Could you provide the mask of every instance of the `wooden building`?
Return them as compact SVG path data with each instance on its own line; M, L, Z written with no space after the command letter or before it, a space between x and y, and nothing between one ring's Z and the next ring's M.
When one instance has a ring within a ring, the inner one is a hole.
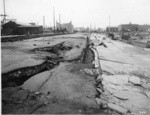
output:
M2 35L18 35L33 34L38 34L43 33L43 27L38 25L27 24L19 23L12 21L10 21L2 25L1 32Z

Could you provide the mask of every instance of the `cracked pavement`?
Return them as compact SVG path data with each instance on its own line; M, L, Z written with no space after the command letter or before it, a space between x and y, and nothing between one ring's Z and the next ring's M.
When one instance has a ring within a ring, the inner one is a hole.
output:
M99 97L97 98L96 99L100 106L106 104L109 108L114 110L122 114L146 115L150 114L150 61L150 50L138 47L118 41L111 40L111 39L99 34L92 34L90 38L91 38L91 42L94 42L94 46L98 53L98 61L100 61L102 72L103 70L102 75L97 78L97 80L102 80L101 84L104 88L97 86L98 90L100 93ZM106 47L103 46L98 44L104 43Z

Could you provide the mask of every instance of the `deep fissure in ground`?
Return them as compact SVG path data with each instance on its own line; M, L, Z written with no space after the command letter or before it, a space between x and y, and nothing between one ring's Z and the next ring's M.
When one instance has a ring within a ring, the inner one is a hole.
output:
M38 51L44 52L48 52L53 54L55 55L49 56L45 56L44 59L45 61L41 64L34 66L27 67L16 69L12 71L5 73L2 74L2 88L10 87L14 87L22 85L24 82L33 76L39 73L49 70L53 69L55 66L59 65L59 62L66 62L63 57L60 56L60 53L63 51L67 51L72 49L72 47L70 46L64 46L64 42L63 42L56 45L48 47L36 48L30 51L32 51L36 53ZM81 56L74 60L70 60L69 62L73 62L78 63L76 62L85 63L92 63L92 62L94 59L94 54L90 48L89 49L89 44L87 44L85 49L83 49Z

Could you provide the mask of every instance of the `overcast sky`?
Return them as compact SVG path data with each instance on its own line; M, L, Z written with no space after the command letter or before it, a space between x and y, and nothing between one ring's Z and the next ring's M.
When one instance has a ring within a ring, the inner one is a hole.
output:
M92 24L92 27L99 27L104 28L109 25L109 14L110 16L110 22L111 26L116 26L120 24L130 23L128 22L139 24L150 24L150 0L5 0L6 8L6 12L8 16L7 18L17 19L17 21L22 22L27 22L27 23L31 22L35 22L42 26L43 22L43 16L45 16L46 25L48 26L52 26L53 24L53 6L55 9L55 13L56 19L58 22L59 18L59 14L61 14L61 22L64 23L72 21L73 25L76 27L87 27ZM3 13L3 9L1 6L1 13ZM2 6L2 1L4 0L1 0L1 4Z

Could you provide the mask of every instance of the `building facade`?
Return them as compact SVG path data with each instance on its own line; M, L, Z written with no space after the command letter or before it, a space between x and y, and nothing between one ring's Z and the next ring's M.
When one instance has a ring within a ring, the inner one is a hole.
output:
M137 24L133 24L129 23L131 24L123 24L118 26L118 28L119 32L130 31L131 32L135 32L139 30L139 25Z
M109 33L114 33L118 32L118 27L106 27L106 32Z
M43 27L38 25L28 24L19 23L12 21L10 21L2 25L1 31L1 35L18 35L33 34L38 34L43 33Z
M67 23L61 24L57 22L56 25L56 29L60 30L64 30L68 33L73 33L74 31L74 25L73 27L71 20L70 23Z

